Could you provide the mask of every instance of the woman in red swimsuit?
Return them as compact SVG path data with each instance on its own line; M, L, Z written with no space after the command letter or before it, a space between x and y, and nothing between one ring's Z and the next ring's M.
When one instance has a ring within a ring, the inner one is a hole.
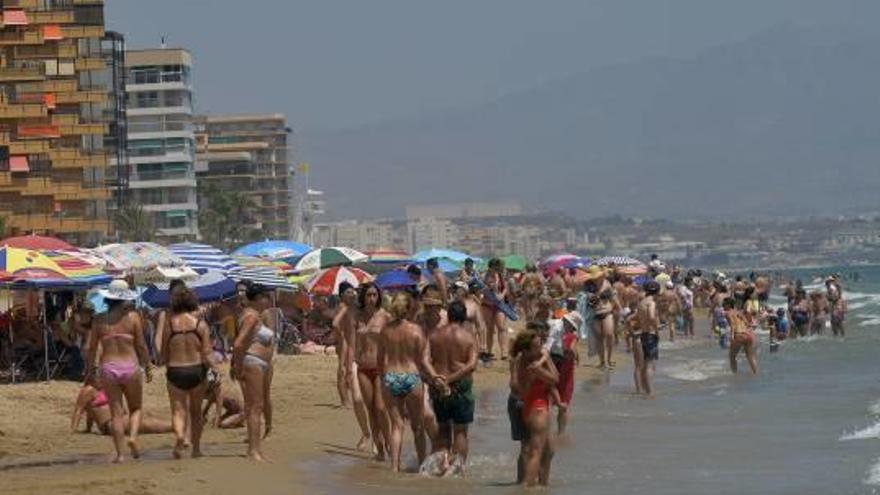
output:
M542 339L534 329L528 328L516 336L514 347L517 360L515 365L517 378L522 396L523 405L522 418L527 430L527 441L524 456L523 482L528 486L547 485L549 480L550 465L553 455L553 451L550 436L550 392L558 383L559 375L548 354L544 351Z

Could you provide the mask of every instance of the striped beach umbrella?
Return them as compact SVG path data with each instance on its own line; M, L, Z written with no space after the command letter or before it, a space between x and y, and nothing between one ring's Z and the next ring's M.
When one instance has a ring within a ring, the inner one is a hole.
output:
M365 282L372 281L373 277L366 272L358 268L341 266L327 269L321 271L312 276L305 284L305 288L313 294L329 296L338 292L339 286L342 282L347 282L356 288Z
M233 256L233 260L239 265L239 268L229 273L229 277L238 281L248 281L271 288L287 290L292 290L296 287L288 278L286 272L291 269L287 264L259 258L247 256Z
M597 259L592 263L599 266L608 266L612 265L619 266L627 266L644 265L641 261L630 257L624 256L608 256Z
M310 272L337 266L345 266L368 261L368 256L361 252L350 248L342 247L329 247L316 249L302 256L293 267L294 271L299 272Z
M413 257L409 254L403 251L395 250L377 250L375 251L369 251L365 253L369 258L369 263L375 264L400 265L410 263L413 261Z
M233 258L219 249L209 245L194 243L181 243L169 245L169 251L173 254L179 257L190 267L200 272L204 272L212 270L227 274L239 268L240 268Z

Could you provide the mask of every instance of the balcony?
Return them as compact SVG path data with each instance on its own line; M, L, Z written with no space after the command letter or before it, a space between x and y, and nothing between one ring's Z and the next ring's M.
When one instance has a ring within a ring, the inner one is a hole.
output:
M47 116L47 109L44 104L36 103L23 103L19 104L0 104L0 119L38 118Z
M20 93L47 93L76 92L79 88L76 80L72 79L60 79L56 80L47 80L45 81L16 84L16 91Z
M109 131L109 124L76 124L74 125L63 125L59 126L60 132L62 136L91 135L106 135Z
M13 214L7 215L7 221L9 226L23 230L52 231L59 234L72 233L101 232L106 234L110 228L110 222L106 220L84 218L80 216L66 216L54 214L34 213L36 214Z
M69 91L65 92L60 92L56 93L56 104L68 104L91 103L102 103L107 101L108 93L104 91Z
M36 31L12 31L0 32L0 46L5 45L39 45L43 44L43 34L41 29Z
M75 22L74 12L71 10L51 10L49 11L36 11L28 13L28 20L30 24L69 24Z
M9 153L15 155L48 153L50 149L50 142L45 140L29 140L27 141L13 141L9 142Z
M139 172L131 174L129 178L129 187L133 189L150 188L148 189L168 187L185 187L196 188L196 182L195 174L189 171L157 171L153 172Z
M75 61L75 70L78 72L82 71L97 70L103 70L106 66L104 59L100 58L76 58Z
M17 59L40 58L74 58L78 55L77 47L73 45L47 44L46 45L24 46L18 46L14 47L14 57Z
M18 8L27 10L34 9L38 8L41 4L41 0L5 0L3 3L3 7L8 8Z
M198 211L198 206L196 202L192 201L193 202L175 203L147 204L141 203L143 210L153 212L163 212L179 210Z
M0 82L34 81L37 81L45 79L45 67L32 66L30 67L4 67L0 68Z
M82 153L77 149L57 149L48 151L49 158L53 170L70 169L95 168L103 168L107 166L107 156L101 153L89 154Z
M104 35L104 30L103 26L62 26L61 31L62 35L65 39L70 38L102 38Z

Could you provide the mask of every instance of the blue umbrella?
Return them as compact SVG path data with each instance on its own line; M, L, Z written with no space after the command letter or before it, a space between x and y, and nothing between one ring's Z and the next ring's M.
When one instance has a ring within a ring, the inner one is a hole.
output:
M219 249L208 245L195 243L182 243L169 246L169 250L186 262L188 266L201 273L211 270L219 271L225 273L233 271L241 267L234 259Z
M208 271L193 282L187 282L187 287L194 291L201 303L213 302L231 297L236 294L236 282L217 271ZM153 308L162 308L170 306L170 296L169 283L158 283L147 288L142 295L143 301Z
M573 268L577 268L586 267L590 265L590 260L585 257L578 257L580 258L575 258L567 261L562 264L562 267L569 269Z
M445 258L462 264L467 258L473 259L475 263L479 263L481 260L480 258L471 256L466 253L447 249L430 249L421 251L413 255L413 259L418 262L423 262L432 258Z
M463 263L452 260L448 258L438 258L438 266L440 270L444 273L455 273L460 272L463 268ZM425 274L428 274L426 264L426 262L418 262L417 265L422 269Z
M314 249L310 246L297 242L285 240L267 240L246 245L237 249L232 254L238 256L249 256L278 259L279 258L289 258L295 256L301 256Z
M395 269L381 274L376 278L374 283L383 290L403 289L408 287L412 287L418 285L412 279L406 270L402 269Z

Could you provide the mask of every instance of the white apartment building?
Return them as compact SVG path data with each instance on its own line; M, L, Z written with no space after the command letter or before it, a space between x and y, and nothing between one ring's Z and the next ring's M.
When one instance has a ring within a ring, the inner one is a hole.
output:
M165 240L195 239L198 235L198 211L194 165L195 151L191 77L192 59L188 50L168 49L127 50L125 63L127 99L129 172L128 183L131 203L140 205L151 215L157 235Z

